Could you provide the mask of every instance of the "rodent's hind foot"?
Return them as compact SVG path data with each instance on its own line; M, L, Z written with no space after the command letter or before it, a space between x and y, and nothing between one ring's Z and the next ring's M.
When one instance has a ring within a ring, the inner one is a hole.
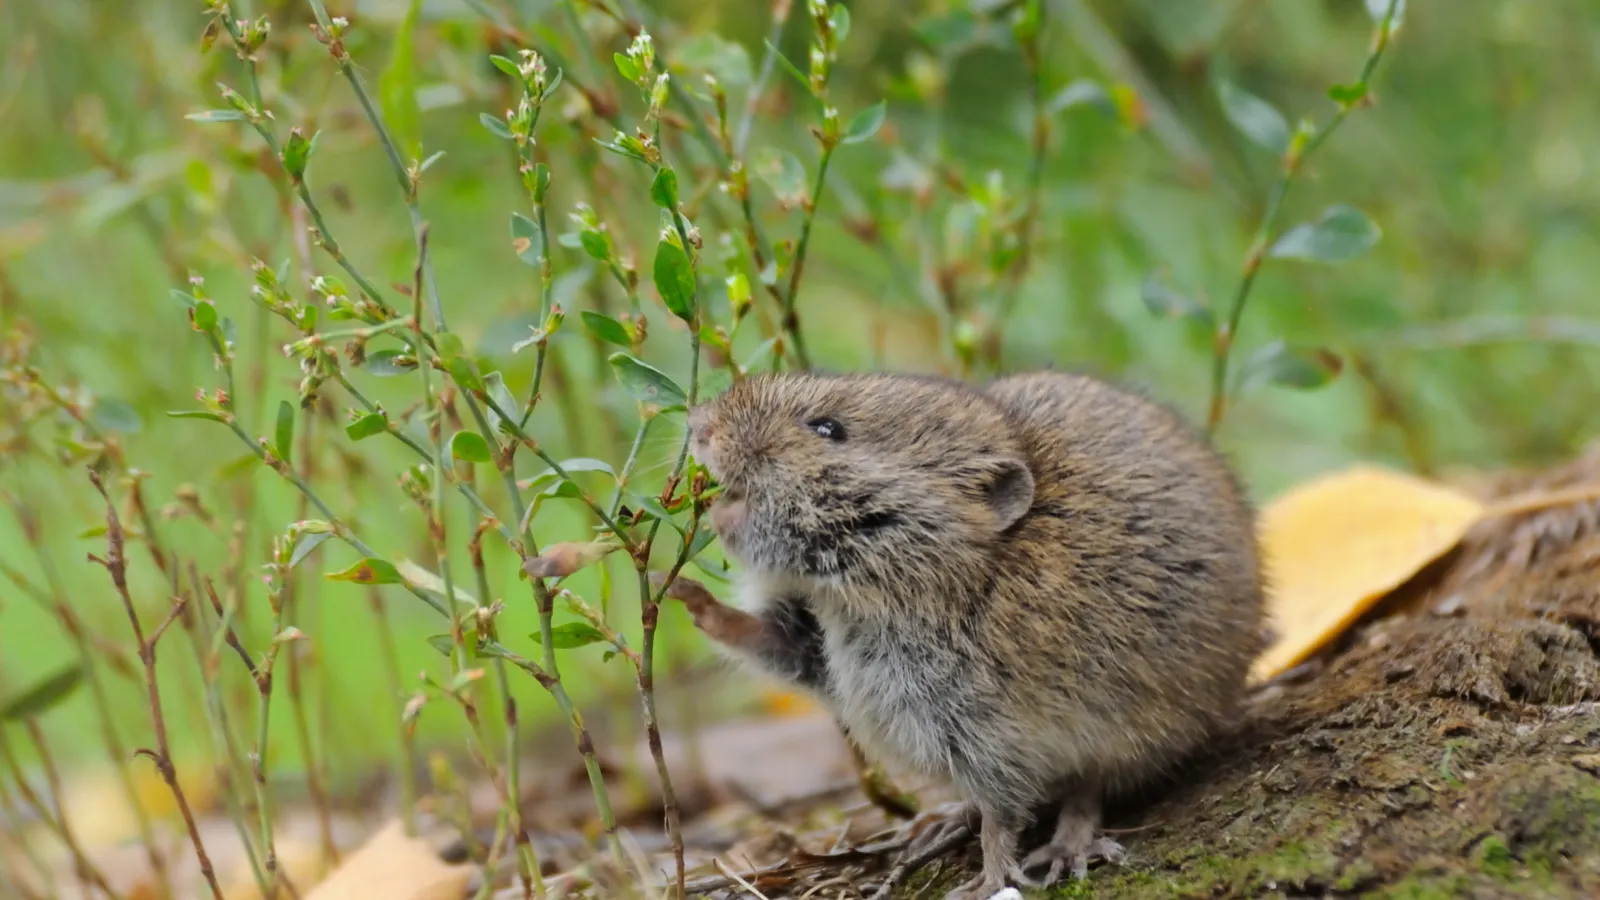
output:
M1087 877L1089 860L1097 857L1111 863L1122 863L1126 858L1126 851L1119 843L1109 837L1102 835L1090 839L1086 844L1076 847L1053 840L1030 853L1022 860L1021 867L1024 871L1036 869L1044 864L1048 866L1044 875L1036 879L1030 877L1027 882L1028 886L1043 887L1057 883L1064 871L1070 871L1073 878L1082 880Z
M954 839L958 830L965 830L970 834L976 834L979 814L970 804L958 801L946 803L919 814L907 828L914 835L905 852L906 857L918 857L927 849L943 843L947 838Z
M1024 877L1020 869L1013 867L1006 876L992 876L988 874L982 874L956 887L946 894L944 900L990 900L1013 885L1034 886L1032 882Z

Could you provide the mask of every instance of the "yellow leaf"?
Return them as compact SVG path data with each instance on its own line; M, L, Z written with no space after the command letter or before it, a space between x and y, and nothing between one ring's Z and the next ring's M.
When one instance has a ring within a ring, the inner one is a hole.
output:
M767 691L762 694L761 705L765 712L776 717L789 717L805 715L816 710L818 705L804 694L775 691Z
M382 897L391 900L459 900L465 893L472 865L446 865L426 839L406 836L401 821L395 819L375 834L355 853L347 857L330 876L305 895L306 900L363 900Z
M1293 667L1339 636L1373 604L1457 545L1466 532L1486 515L1486 506L1467 494L1409 475L1369 465L1359 465L1304 483L1283 494L1262 510L1258 526L1267 581L1270 623L1278 638L1256 662L1254 678L1267 679Z

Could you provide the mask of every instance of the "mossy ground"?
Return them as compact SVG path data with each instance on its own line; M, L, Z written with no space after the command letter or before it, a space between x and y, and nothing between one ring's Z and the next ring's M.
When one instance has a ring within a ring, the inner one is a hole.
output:
M1585 631L1569 621L1527 618L1444 618L1421 616L1387 622L1365 635L1363 648L1348 653L1311 680L1262 692L1237 734L1147 797L1126 800L1107 823L1130 852L1126 865L1095 867L1087 880L1024 893L1037 899L1355 897L1405 898L1600 897L1600 703L1600 670ZM899 896L940 896L975 860L969 855L915 881Z

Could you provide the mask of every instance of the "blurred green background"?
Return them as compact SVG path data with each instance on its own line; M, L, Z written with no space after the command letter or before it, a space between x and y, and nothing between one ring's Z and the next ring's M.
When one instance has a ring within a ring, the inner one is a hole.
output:
M1334 348L1358 363L1320 392L1262 389L1240 397L1219 438L1257 498L1355 458L1430 471L1546 462L1576 451L1594 433L1600 311L1600 5L1581 1L1414 0L1375 80L1376 106L1358 111L1308 165L1279 226L1308 220L1333 202L1359 206L1384 230L1375 250L1341 266L1269 261L1250 300L1237 359L1275 338ZM215 81L241 86L241 68L223 44L201 55L201 2L57 0L0 4L0 324L34 329L44 376L132 406L142 423L123 443L161 504L192 483L219 524L183 517L167 526L168 539L210 572L227 566L230 523L248 518L247 570L263 561L265 540L298 516L295 495L268 470L238 464L245 450L221 425L163 417L221 381L170 292L196 271L240 330L241 410L263 435L279 400L293 399L300 373L277 350L289 331L250 304L248 260L292 258L291 225L260 165L261 142L241 124L189 122L184 114L218 106ZM1004 366L1086 368L1141 387L1199 421L1207 400L1210 336L1149 314L1140 296L1147 275L1220 307L1232 293L1279 163L1230 127L1215 98L1221 76L1275 104L1290 120L1333 115L1324 91L1359 71L1373 25L1363 0L1269 3L1256 0L1049 0L1041 79L1047 102L1084 78L1137 105L1075 105L1050 115L1033 266L1003 333ZM813 358L825 368L954 371L927 301L933 269L964 253L960 212L944 191L920 208L905 185L998 177L1011 195L1026 192L1031 114L1027 74L1006 28L982 26L983 4L856 0L831 91L845 115L887 98L888 122L875 141L840 149L821 207L799 307ZM426 176L420 198L451 326L502 364L515 393L527 391L531 354L510 355L538 310L538 276L510 250L506 219L527 206L509 149L477 121L515 101L487 55L514 50L483 13L515 26L531 46L560 53L583 83L606 86L634 122L639 104L615 71L579 53L567 5L534 0L422 2L415 46L423 152L447 151ZM415 248L392 173L346 86L310 35L303 3L254 2L275 28L262 62L278 129L305 124L323 130L310 180L345 251L380 284L409 283ZM325 582L302 605L318 734L337 776L355 776L389 744L400 699L389 697L364 588ZM572 317L553 343L572 408L545 403L532 429L558 455L622 460L635 418L575 312L622 296L576 249L554 248L558 297ZM104 571L85 563L102 510L80 469L28 451L10 433L0 483L42 521L44 551L77 609L109 640L131 643ZM394 485L407 457L387 442L352 444L326 426L319 489L368 542L393 555L429 560L422 518ZM575 202L597 204L619 240L647 262L656 224L639 167L605 155L553 110L538 131L554 180L550 227L559 235ZM759 67L770 12L766 4L691 0L645 7L665 59L719 49L735 111L748 93L736 76ZM26 597L0 586L0 695L36 678L72 654L58 627ZM787 149L812 173L818 157L795 81L778 71L754 128L751 154ZM329 2L354 20L351 54L374 88L391 59L404 1ZM180 756L208 748L194 656L173 646L162 655ZM566 654L565 673L582 699L637 716L625 671L591 648ZM441 629L426 609L392 590L403 673L444 663L420 638ZM489 547L510 636L533 631L535 619L510 552ZM661 633L670 673L717 669L676 609ZM95 760L87 701L79 696L47 722L62 752ZM657 305L646 357L681 380L688 344ZM42 583L46 564L8 516L0 516L0 561ZM149 718L134 681L110 677L130 744L146 742ZM577 507L552 502L536 521L543 541L579 539L588 527ZM657 425L646 448L650 484L660 484L682 430L676 418ZM759 215L769 233L792 239L801 219L757 179ZM628 39L594 12L578 12L601 61ZM145 558L133 552L138 599L155 619L166 602ZM780 44L803 67L810 27L800 4ZM888 256L851 234L867 211L885 233ZM553 704L530 682L519 690L529 719L551 715ZM424 730L438 738L459 734L459 714L427 713ZM266 620L257 595L246 623L247 645L264 647ZM309 565L332 572L355 558L330 543ZM617 577L614 622L633 622L626 577ZM289 728L274 729L278 765L297 765ZM399 408L415 385L373 384L372 390ZM591 572L573 586L593 601L612 589ZM701 214L709 261L724 227ZM451 523L458 553L472 524L458 507ZM744 683L724 692L729 711L753 696ZM249 684L232 671L229 686L248 704Z

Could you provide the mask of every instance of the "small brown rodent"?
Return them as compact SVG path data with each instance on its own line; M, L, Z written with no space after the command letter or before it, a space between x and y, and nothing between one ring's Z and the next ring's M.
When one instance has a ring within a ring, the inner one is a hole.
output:
M1179 417L1158 405L1087 376L1048 372L1005 377L982 388L932 378L892 375L779 375L748 378L689 413L694 455L725 488L709 516L726 550L739 564L740 611L698 590L678 591L701 629L755 666L813 692L869 754L952 784L981 823L982 874L949 896L988 896L1007 885L1049 883L1067 869L1082 877L1092 856L1121 858L1121 847L1099 833L1102 796L1159 775L1230 720L1262 638L1263 592L1251 509L1226 465ZM1019 834L1045 805L1060 808L1052 840L1019 861Z

